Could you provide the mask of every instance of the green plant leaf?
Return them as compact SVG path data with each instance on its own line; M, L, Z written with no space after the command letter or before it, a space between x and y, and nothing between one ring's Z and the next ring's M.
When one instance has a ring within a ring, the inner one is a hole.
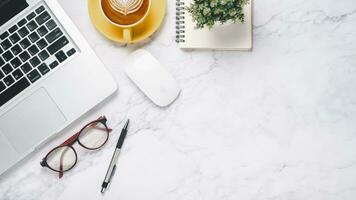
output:
M249 0L194 0L186 9L191 15L196 25L196 27L200 29L206 27L210 29L216 24L223 24L229 21L235 22L239 22L243 23L245 19L243 9L245 5L249 3Z

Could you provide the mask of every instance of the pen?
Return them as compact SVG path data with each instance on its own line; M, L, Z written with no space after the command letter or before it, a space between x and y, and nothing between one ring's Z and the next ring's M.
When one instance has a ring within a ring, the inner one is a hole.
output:
M104 193L112 178L115 173L116 169L116 165L120 152L121 149L127 133L128 126L130 121L128 120L124 126L122 130L118 141L113 155L108 169L103 182L102 185L101 193Z

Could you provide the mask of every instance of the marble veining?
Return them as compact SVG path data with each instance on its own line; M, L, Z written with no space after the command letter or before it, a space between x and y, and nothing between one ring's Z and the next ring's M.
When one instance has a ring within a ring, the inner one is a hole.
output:
M254 0L254 48L252 52L232 52L180 50L175 43L174 16L174 1L168 0L168 14L160 30L145 42L134 45L119 45L105 39L94 29L88 17L86 1L59 0L64 8L119 84L119 92L84 116L55 139L42 147L6 174L0 177L0 200L124 199L179 200L219 199L224 200L246 199L253 200L354 200L356 196L356 123L356 4L354 0L315 0L311 1L297 0ZM182 90L179 99L168 108L155 107L128 79L123 72L122 62L128 54L139 48L145 48L158 58L178 80ZM76 147L79 153L78 165L59 180L55 174L39 167L39 162L46 152L69 136L86 122L102 114L106 115L114 131L108 144L101 151L89 152ZM124 121L128 116L133 122L119 160L119 170L105 195L100 195L100 186Z

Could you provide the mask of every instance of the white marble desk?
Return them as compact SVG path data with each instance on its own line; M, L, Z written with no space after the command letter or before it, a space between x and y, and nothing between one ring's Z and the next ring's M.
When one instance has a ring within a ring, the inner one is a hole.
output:
M255 0L254 27L254 51L248 52L181 51L174 42L174 1L169 0L167 17L159 32L146 43L127 47L120 46L103 38L93 27L88 17L86 0L60 0L63 6L119 83L120 92L86 115L52 142L44 146L0 179L0 200L95 200L99 199L126 200L319 200L356 200L356 4L354 0ZM178 100L170 107L162 109L155 106L124 76L122 61L131 52L138 48L145 48L160 59L177 78L183 90ZM106 114L115 131L108 144L99 152L89 152L79 149L79 163L59 181L56 174L40 167L39 162L46 152L69 136L85 122L95 118L101 114ZM102 196L99 191L110 158L124 120L129 117L133 121L119 161L119 168L109 190Z

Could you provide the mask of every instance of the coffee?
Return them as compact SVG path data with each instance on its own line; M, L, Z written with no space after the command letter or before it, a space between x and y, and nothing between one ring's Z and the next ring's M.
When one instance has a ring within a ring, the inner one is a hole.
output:
M150 2L150 0L101 0L102 8L106 16L113 22L120 25L131 25L136 23L140 21L145 16L148 11Z

